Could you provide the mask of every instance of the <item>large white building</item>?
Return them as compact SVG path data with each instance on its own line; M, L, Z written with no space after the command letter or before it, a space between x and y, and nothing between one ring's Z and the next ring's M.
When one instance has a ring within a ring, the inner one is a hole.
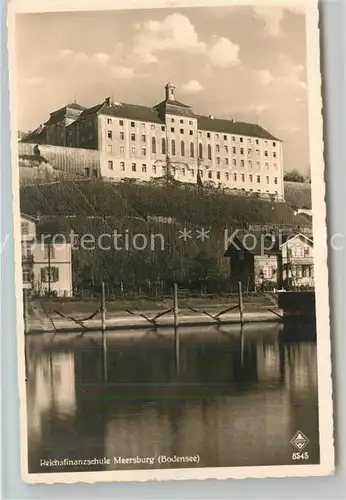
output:
M127 178L147 181L153 178L164 177L168 173L181 182L196 183L199 175L201 182L249 192L274 195L278 199L283 199L284 194L283 181L283 159L282 142L258 125L196 114L190 106L176 100L174 84L168 83L165 88L165 99L152 108L138 105L116 102L109 98L89 109L84 109L78 105L78 115L66 125L65 115L72 105L67 106L51 114L49 125L50 134L41 135L41 141L47 144L60 144L72 148L81 148L85 150L97 150L99 154L98 170L97 175L107 179L116 180ZM64 125L65 135L58 126L60 142L51 137L54 117ZM84 167L86 176L95 176L96 172L88 167ZM35 136L26 140L35 143Z

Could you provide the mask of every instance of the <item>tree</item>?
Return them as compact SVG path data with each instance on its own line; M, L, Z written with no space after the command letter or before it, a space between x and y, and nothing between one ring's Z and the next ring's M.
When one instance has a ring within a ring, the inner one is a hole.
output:
M68 219L61 217L43 217L39 222L37 226L37 231L38 235L51 235L52 237L55 235L61 235L63 239L63 237L68 237L71 232L71 225ZM61 240L57 239L57 243L61 243Z
M297 182L306 182L305 177L296 170L291 170L293 171L285 172L284 177L284 181Z
M206 288L211 283L220 278L219 269L217 261L215 257L204 251L200 251L197 255L193 256L189 263L188 270L188 277L192 285L198 286L201 290Z
M174 178L173 170L173 166L170 159L169 155L167 153L166 158L166 166L165 164L166 170L165 177L167 184L174 183L175 179Z
M197 178L196 182L198 191L201 192L203 189L203 185L201 176L200 171L200 169L198 169L197 174Z

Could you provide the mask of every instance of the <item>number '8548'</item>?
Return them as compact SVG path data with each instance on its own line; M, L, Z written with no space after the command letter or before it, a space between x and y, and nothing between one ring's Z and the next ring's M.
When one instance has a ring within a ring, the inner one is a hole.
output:
M309 458L309 453L307 452L296 452L292 454L292 459L295 460L308 460Z

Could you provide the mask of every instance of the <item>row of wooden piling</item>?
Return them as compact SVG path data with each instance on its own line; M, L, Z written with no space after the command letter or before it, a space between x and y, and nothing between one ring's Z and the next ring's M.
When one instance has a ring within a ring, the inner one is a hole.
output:
M173 308L163 312L161 315L173 311L173 325L176 329L179 325L179 289L178 285L175 281L172 288L173 300ZM106 329L106 305L105 282L101 282L101 297L100 306L99 310L101 318L101 330L103 333ZM233 308L235 309L239 309L239 323L242 324L244 323L244 308L243 301L242 284L239 280L238 285L238 305ZM28 295L27 290L23 290L23 305L24 327L24 332L28 333L29 330L28 325Z
M178 299L179 291L178 285L175 281L173 284L173 316L174 320L173 326L178 328L179 324L179 303ZM106 305L105 294L105 284L106 283L102 282L101 289L101 328L104 332L106 328ZM238 285L238 297L239 319L239 323L242 324L244 323L244 310L242 288L242 284L239 280Z

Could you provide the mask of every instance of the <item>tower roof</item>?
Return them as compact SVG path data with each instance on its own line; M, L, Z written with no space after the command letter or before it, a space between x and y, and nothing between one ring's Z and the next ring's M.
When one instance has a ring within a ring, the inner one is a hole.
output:
M74 102L66 105L61 108L50 113L50 117L46 123L45 121L45 125L50 125L58 123L62 121L68 114L69 110L71 110L82 113L82 111L86 109L86 108Z

